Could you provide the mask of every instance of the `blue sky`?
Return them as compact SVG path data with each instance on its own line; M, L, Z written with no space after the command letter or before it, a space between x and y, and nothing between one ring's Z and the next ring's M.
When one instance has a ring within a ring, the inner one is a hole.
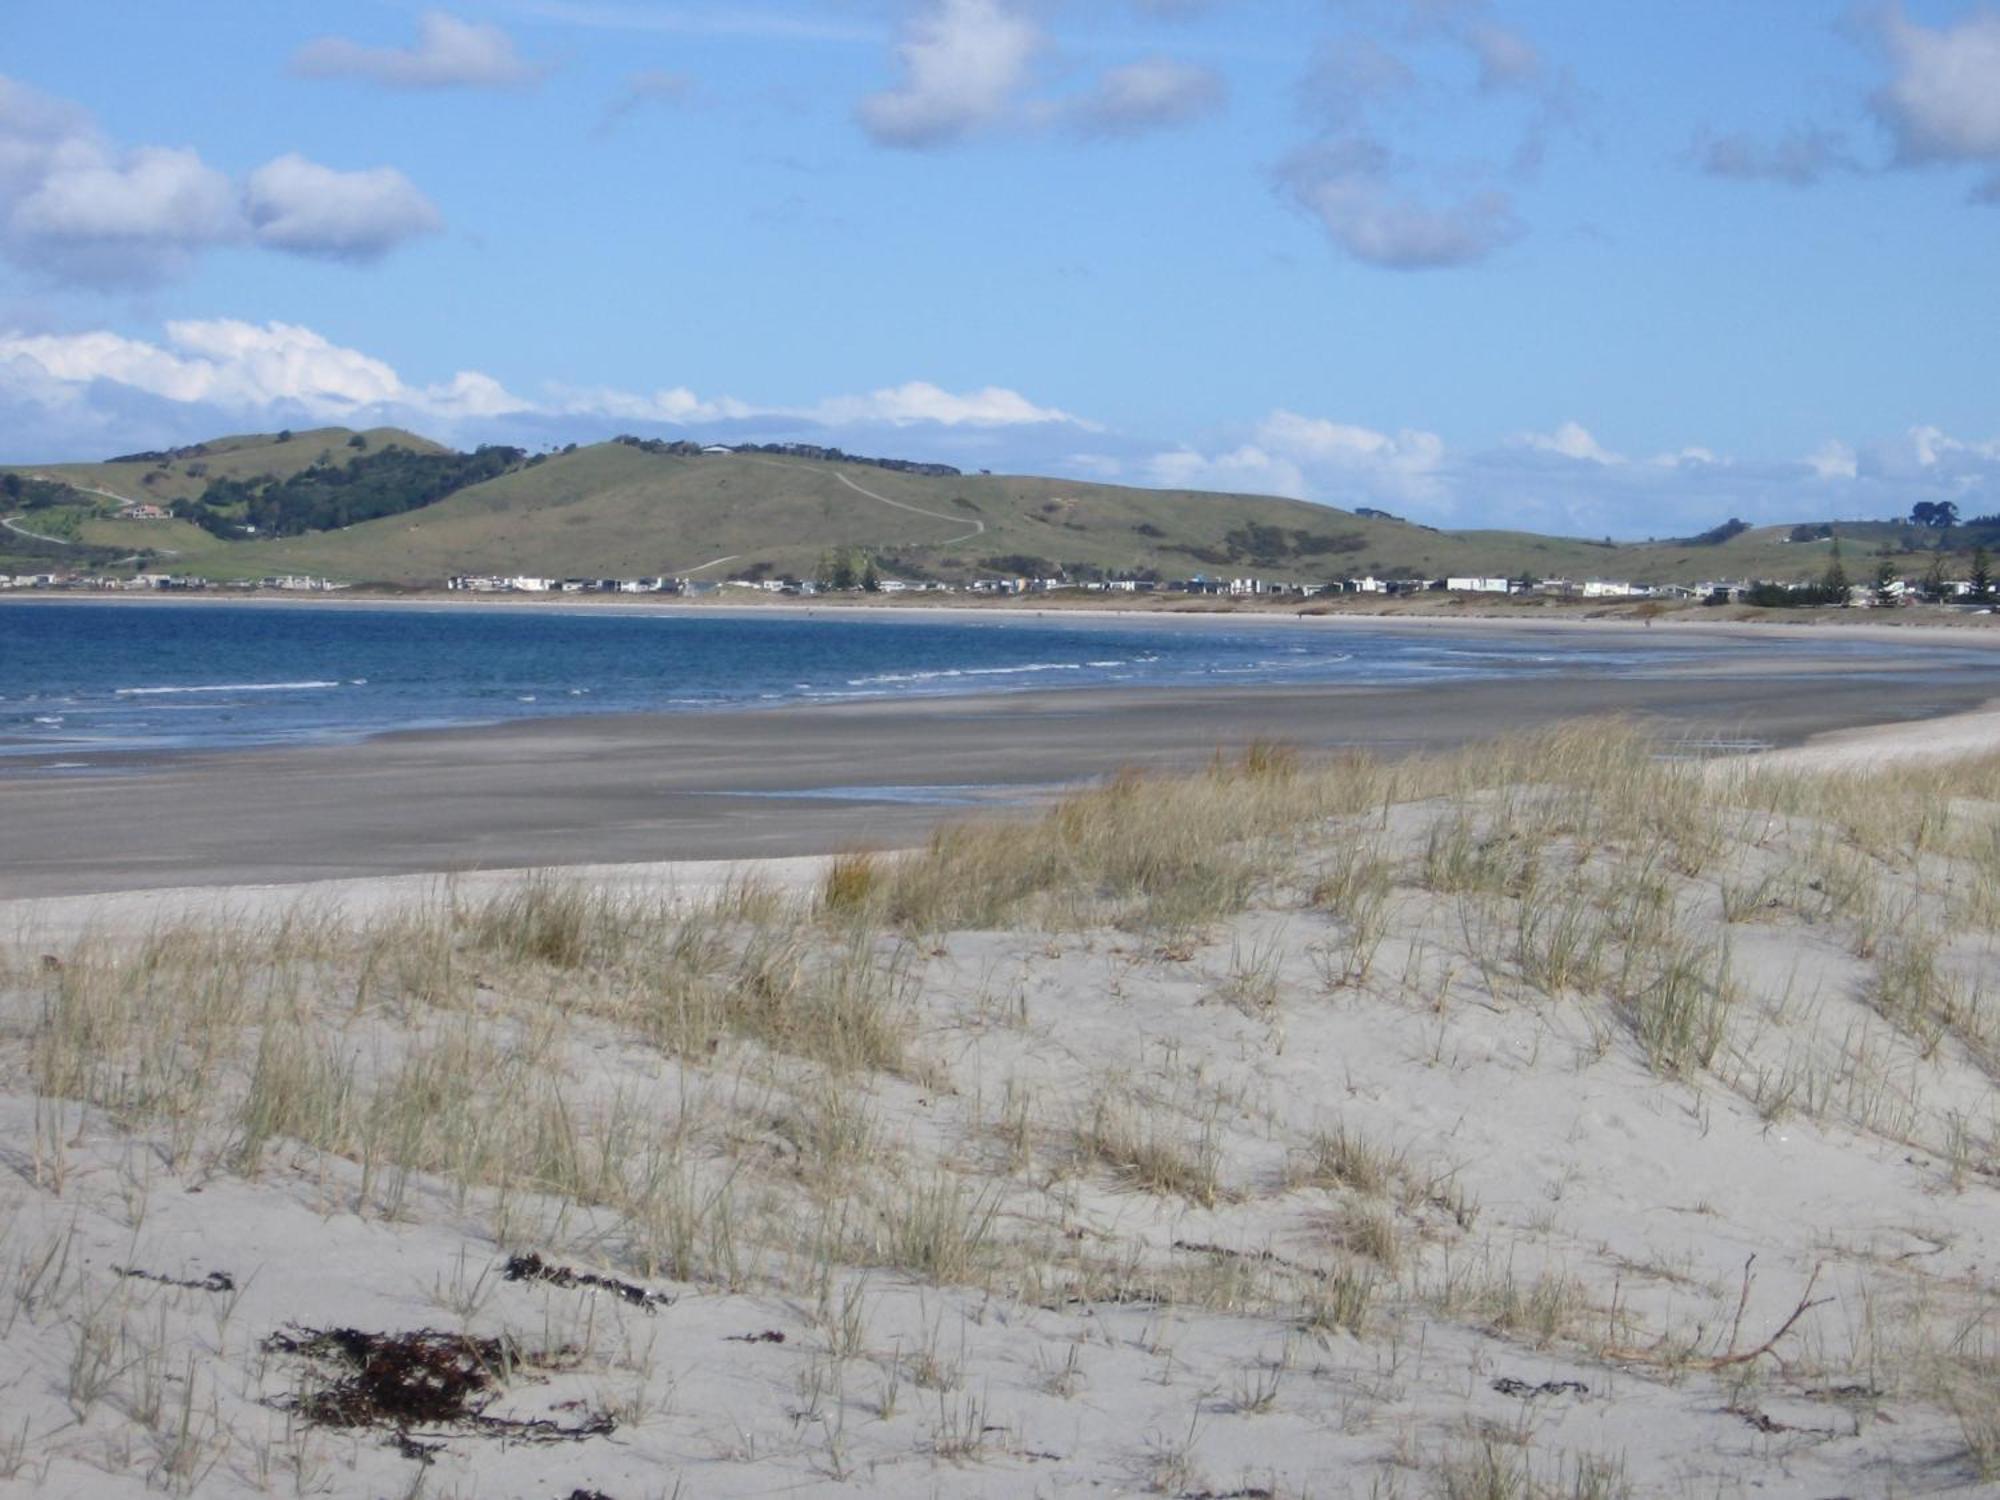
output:
M1642 537L1747 520L1874 516L1949 497L1968 515L2000 508L2000 8L1957 0L1619 0L481 0L300 6L71 0L12 10L0 34L0 460L74 458L285 424L398 422L453 441L570 442L624 431L730 439L795 438L1000 470L1279 493L1433 521Z

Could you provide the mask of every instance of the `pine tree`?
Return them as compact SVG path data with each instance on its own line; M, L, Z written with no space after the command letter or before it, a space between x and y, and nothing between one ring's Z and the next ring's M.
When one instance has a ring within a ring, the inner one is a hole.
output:
M1945 591L1944 558L1942 552L1934 553L1927 569L1922 587L1924 595L1928 601L1935 603L1942 599Z
M1835 538L1828 566L1820 584L1821 602L1843 606L1849 603L1849 581L1843 565L1839 541Z
M1874 585L1874 603L1879 606L1892 606L1898 601L1898 595L1894 587L1897 581L1897 571L1893 563L1885 557L1880 561L1876 570Z
M1975 547L1972 557L1970 580L1974 598L1984 602L1992 597L1992 582L1990 558L1984 545Z

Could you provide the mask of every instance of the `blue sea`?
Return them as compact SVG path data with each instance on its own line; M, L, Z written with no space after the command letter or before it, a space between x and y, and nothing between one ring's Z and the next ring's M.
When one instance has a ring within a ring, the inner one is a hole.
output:
M0 600L0 755L223 748L352 740L390 731L484 724L535 717L744 708L781 704L1085 687L1332 683L1369 684L1589 671L1614 675L1666 671L1717 649L1705 644L1635 650L1615 639L1340 628L1313 622L1053 617L934 618L670 613L542 606L524 609Z

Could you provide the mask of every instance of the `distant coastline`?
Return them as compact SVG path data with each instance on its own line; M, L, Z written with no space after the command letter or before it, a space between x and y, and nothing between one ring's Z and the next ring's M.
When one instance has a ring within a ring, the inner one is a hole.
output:
M440 589L413 591L357 585L337 592L308 594L274 589L229 589L158 593L110 589L17 590L0 593L0 607L7 604L238 605L303 608L394 608L535 612L599 612L748 618L848 616L895 621L1063 618L1068 621L1273 625L1292 620L1307 625L1522 631L1588 630L1697 632L1704 636L1808 635L1834 629L1858 639L1907 640L1935 634L1959 644L2000 643L2000 613L1942 607L1765 609L1746 606L1658 605L1657 601L1495 604L1455 597L1406 596L1392 605L1370 600L1267 603L1140 604L1098 596L1051 595L1032 605L967 598L941 604L935 596L911 599L821 595L809 601L754 596L699 599L590 594L472 595Z

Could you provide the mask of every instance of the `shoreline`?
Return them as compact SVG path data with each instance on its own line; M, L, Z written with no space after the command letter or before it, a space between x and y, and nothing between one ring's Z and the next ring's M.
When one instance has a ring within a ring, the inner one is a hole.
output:
M522 720L474 729L397 731L355 744L183 752L94 778L0 776L0 827L7 830L0 900L186 886L228 886L533 867L736 860L909 846L969 807L1034 803L1054 788L1136 770L1188 769L1257 741L1289 743L1310 754L1355 749L1391 756L1459 746L1572 719L1626 715L1662 737L1708 751L1800 745L1826 732L1988 710L1997 687L1984 665L1922 680L1881 672L1865 691L1830 691L1826 676L1746 672L1618 678L1503 679L1398 687L1041 690L1013 694L823 703L731 711ZM925 795L949 788L988 788L984 801Z
M1590 611L1559 618L1474 603L1405 609L1354 607L1322 601L1276 607L1187 604L1157 607L1065 600L1033 606L972 601L950 604L827 599L819 602L730 600L699 602L679 598L602 595L458 595L447 592L302 595L274 591L162 593L62 591L0 592L0 607L15 600L37 606L111 604L144 608L177 606L324 609L539 611L728 618L822 618L831 614L885 623L972 623L984 619L1191 626L1270 625L1328 628L1549 632L1576 630L1650 636L1683 633L1709 639L1825 638L1834 633L1845 639L2000 647L2000 614L1927 610L1914 624L1884 622L1870 608L1754 612L1746 605L1712 611L1722 618L1688 617L1703 606L1685 606L1648 618L1634 615L1639 602L1600 601L1526 608Z
M69 945L95 938L128 938L190 920L221 919L257 924L303 913L354 923L426 905L447 895L476 900L493 897L538 873L551 870L612 896L664 898L671 909L691 908L747 878L796 894L821 880L838 851L810 854L746 854L715 858L519 864L495 867L418 869L392 873L234 883L191 883L38 895L9 894L0 880L0 948ZM2000 750L2000 695L1971 710L1930 718L1826 730L1796 744L1713 759L1709 767L1719 773L1746 764L1758 769L1836 774L1864 772L1896 764L1936 764ZM1013 803L1016 808L1045 805L1055 787L1043 787L1038 796ZM885 853L918 848L922 838L912 838Z

